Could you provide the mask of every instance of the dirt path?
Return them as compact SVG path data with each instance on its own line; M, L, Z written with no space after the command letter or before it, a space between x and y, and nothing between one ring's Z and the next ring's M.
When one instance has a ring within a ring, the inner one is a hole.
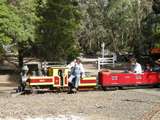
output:
M146 116L151 116L150 119L151 120L159 120L159 112L157 106L160 105L160 97L156 89L152 90L153 92L148 93L149 89L142 90L140 89L135 90L131 89L129 90L104 91L96 91L80 92L76 94L58 93L35 94L29 95L23 95L15 97L12 97L9 91L1 93L0 102L0 120L57 120L149 120L148 117Z

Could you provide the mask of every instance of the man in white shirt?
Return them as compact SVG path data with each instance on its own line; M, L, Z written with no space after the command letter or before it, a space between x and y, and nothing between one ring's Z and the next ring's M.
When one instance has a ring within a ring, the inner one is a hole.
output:
M142 69L141 65L137 62L135 58L133 58L129 61L131 61L131 72L135 73L140 74L142 73Z
M85 76L85 72L82 64L80 60L80 58L76 58L76 60L74 60L69 66L68 64L68 69L69 67L71 74L70 72L69 83L69 90L70 88L69 92L76 92L78 88L80 81L80 79L84 77Z

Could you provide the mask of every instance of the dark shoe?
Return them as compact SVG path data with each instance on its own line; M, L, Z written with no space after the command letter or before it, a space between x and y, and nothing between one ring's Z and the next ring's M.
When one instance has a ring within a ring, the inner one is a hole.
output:
M67 94L73 94L75 92L71 91L68 91Z
M77 89L75 88L72 89L73 93L77 93Z

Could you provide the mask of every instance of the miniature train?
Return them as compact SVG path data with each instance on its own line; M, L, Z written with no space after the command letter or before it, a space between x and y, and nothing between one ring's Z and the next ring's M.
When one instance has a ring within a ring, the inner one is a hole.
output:
M145 72L141 74L129 73L112 73L108 71L102 70L104 71L99 71L97 76L91 77L89 77L87 76L80 80L79 87L80 90L87 89L101 89L106 90L106 88L111 87L120 87L129 86L148 85L156 85L160 84L160 72L155 72L151 71ZM37 90L42 91L64 91L68 89L68 79L69 75L68 68L66 67L52 67L48 68L47 76L42 75L40 76L32 75L27 79L26 84L27 88L25 89L30 88L31 91Z

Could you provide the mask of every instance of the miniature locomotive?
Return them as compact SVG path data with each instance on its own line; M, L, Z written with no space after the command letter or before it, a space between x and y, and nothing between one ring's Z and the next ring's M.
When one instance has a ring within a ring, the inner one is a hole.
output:
M47 75L40 75L40 76L33 74L35 75L30 75L26 82L27 88L30 88L31 90L48 91L54 91L54 90L58 91L62 90L60 91L66 91L68 88L68 82L69 72L67 67L61 66L60 67L56 66L57 67L51 67L47 68ZM90 88L94 89L96 87L97 83L96 77L85 77L81 79L79 84L79 88L82 89L92 89Z

